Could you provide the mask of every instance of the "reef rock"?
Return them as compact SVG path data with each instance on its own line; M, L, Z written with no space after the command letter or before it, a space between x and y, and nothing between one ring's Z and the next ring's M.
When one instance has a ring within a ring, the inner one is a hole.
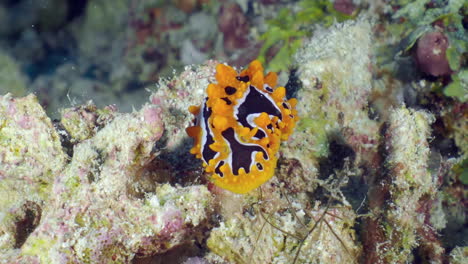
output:
M175 246L191 241L205 224L210 212L211 196L205 186L178 187L155 183L151 191L139 192L141 174L157 154L154 150L155 143L163 133L162 113L160 107L150 104L144 105L140 111L126 114L114 112L110 115L88 109L87 116L97 116L93 118L76 119L83 123L99 120L99 116L106 116L106 122L98 123L93 133L86 133L87 137L79 137L76 144L66 151L66 139L78 134L54 126L32 94L21 99L7 95L0 97L0 193L0 250L3 263L127 263L136 257L149 256L165 252ZM83 109L79 107L64 111L68 117L83 117ZM79 121L76 126L64 126L70 129L80 129ZM64 152L71 153L69 157Z

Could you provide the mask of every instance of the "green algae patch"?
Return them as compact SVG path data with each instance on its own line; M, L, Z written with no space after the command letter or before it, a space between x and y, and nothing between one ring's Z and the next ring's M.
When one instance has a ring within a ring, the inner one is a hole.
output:
M326 126L329 122L327 120L318 118L319 119L305 117L300 120L296 128L297 131L304 131L309 134L314 135L315 140L312 147L316 150L312 155L316 158L325 157L328 155L328 139L327 135Z
M48 237L35 237L35 238L28 242L25 247L22 248L22 254L23 254L27 256L36 256L40 259L41 263L54 263L54 262L49 254L50 250L50 249L55 247L57 243L57 241Z

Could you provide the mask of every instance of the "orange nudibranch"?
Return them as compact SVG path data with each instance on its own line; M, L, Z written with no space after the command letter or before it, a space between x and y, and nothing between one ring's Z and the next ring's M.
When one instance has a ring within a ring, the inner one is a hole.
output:
M190 152L202 160L206 171L211 174L210 179L215 185L236 193L246 193L258 187L272 177L277 163L277 154L281 141L287 140L291 134L298 119L296 108L297 99L286 100L286 90L283 86L275 88L278 74L271 72L264 76L262 64L256 60L250 63L249 67L239 73L228 65L218 64L216 70L216 79L218 83L210 83L206 89L207 95L201 106L190 106L189 111L196 116L194 126L186 128L187 134L195 140Z

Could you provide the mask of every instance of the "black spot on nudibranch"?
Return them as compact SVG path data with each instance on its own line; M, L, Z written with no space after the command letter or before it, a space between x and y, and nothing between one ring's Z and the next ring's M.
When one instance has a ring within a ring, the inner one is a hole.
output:
M265 84L264 88L267 92L272 93L273 91L273 90L269 85Z
M263 166L259 163L256 164L257 167L260 171L263 170Z
M237 76L236 79L243 82L248 82L250 80L249 77L250 76Z
M228 141L231 151L232 159L232 171L234 175L238 175L239 168L244 168L245 172L248 173L250 172L250 168L253 164L254 160L253 159L253 152L262 152L264 160L268 160L268 155L266 151L261 147L257 145L243 144L238 141L235 136L234 128L229 128L222 132L222 136Z
M227 105L231 105L232 104L231 100L230 100L226 97L222 98L221 99L226 102Z
M237 89L233 87L229 86L225 87L225 93L229 95L231 95L235 93L236 93Z
M223 177L224 176L220 169L221 166L224 165L224 161L220 161L216 167L215 169L215 173L219 175L221 177Z
M286 104L284 101L282 104L282 105L285 109L289 109L291 108L287 105L289 104Z
M204 129L206 134L206 139L205 143L202 147L202 156L203 160L208 164L209 160L213 159L217 153L217 152L213 151L209 146L214 143L214 141L211 132L208 120L212 113L212 112L211 108L208 108L205 103L203 107L202 118L203 120L202 129Z

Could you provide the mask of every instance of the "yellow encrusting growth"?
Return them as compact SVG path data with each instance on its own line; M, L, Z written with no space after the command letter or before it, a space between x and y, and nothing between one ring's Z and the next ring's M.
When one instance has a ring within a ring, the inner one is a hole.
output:
M198 123L194 126L187 128L188 135L194 139L194 145L190 152L198 158L202 158L204 146L201 144L208 141L201 138L211 135L214 142L207 147L216 154L204 164L206 172L211 173L211 179L214 184L220 187L236 193L246 193L258 187L273 176L277 161L277 154L281 141L287 140L291 134L298 119L295 107L297 103L296 99L285 99L286 89L282 87L275 88L277 81L277 74L271 72L264 76L262 64L255 60L250 63L248 68L238 73L232 68L223 64L218 64L216 70L216 79L218 83L208 84L207 91L206 109L210 109L210 116L202 117L204 107L191 106L188 110L198 118ZM242 103L250 89L256 89L262 93L262 99L268 96L267 104L276 104L271 106L281 113L280 117L263 112L262 113L252 112L254 127L244 127L236 117L235 110ZM233 149L223 134L227 129L233 129L236 141L242 146L253 147L261 147L269 156L265 159L262 152L258 151L251 157L255 160L250 168L241 167L234 173L228 161L232 162L233 157L249 155L245 150ZM201 126L202 118L206 118L207 126L204 132ZM265 135L262 139L255 137L256 133L263 131ZM242 151L236 154L232 151Z

